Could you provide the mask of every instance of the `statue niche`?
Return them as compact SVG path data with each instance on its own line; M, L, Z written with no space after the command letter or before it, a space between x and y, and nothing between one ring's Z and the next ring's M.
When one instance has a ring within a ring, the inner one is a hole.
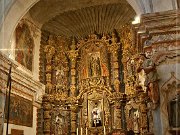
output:
M83 80L88 78L101 77L109 77L109 68L108 70L109 64L107 50L107 44L104 42L100 40L95 40L97 41L88 40L86 44L79 44L80 59L78 63L78 70L79 72L78 77L79 75L79 80Z
M179 93L169 102L168 107L169 122L170 127L173 128L179 128L180 131L180 111L178 111L180 108L180 94Z
M83 129L82 130L81 134L92 135L96 134L101 135L102 133L109 132L105 129L109 128L110 122L110 108L108 96L107 96L108 94L106 90L102 88L102 89L98 87L94 87L96 88L92 88L82 95L82 96L84 100L82 104L82 107L79 113L80 118L79 129Z

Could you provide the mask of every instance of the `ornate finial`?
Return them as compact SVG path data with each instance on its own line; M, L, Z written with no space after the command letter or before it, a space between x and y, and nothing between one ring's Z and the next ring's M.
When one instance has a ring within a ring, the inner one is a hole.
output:
M52 45L54 43L53 40L53 35L50 35L48 41L48 45Z
M117 41L116 35L114 30L113 32L112 35L112 43L116 43Z
M75 50L76 49L75 38L73 37L72 41L72 45L70 46L71 50Z
M106 36L103 32L102 40L106 40Z

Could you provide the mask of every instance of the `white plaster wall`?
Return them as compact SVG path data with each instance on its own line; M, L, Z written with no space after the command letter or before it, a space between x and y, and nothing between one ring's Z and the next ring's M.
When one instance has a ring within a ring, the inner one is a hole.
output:
M150 13L159 12L171 10L177 9L177 4L176 0L127 0L128 2L132 7L135 11L136 12L136 16L139 17L143 14Z
M171 72L175 72L177 78L180 79L180 70L177 69L180 69L180 63L175 63L177 64L166 64L168 65L163 64L158 66L158 68L157 68L160 79L159 83L160 89L164 83L171 77Z
M128 2L132 7L135 11L137 15L138 16L139 16L144 13L143 9L140 7L139 3L135 0L127 0Z
M171 0L152 0L153 4L153 8L154 12L160 12L164 11L173 10L173 1Z
M34 41L35 45L34 52L33 67L33 77L34 79L39 81L39 60L40 54L39 56L40 50L39 52L40 48L41 34L40 30L37 34L38 34L36 39Z
M8 134L11 134L11 129L15 129L24 130L24 135L36 135L36 131L37 117L37 107L34 106L33 109L33 126L31 127L22 126L11 124L9 124L8 130ZM7 125L5 122L3 133L3 135L6 135L6 129Z
M4 17L7 13L12 4L13 4L14 0L0 0L0 24L2 24Z

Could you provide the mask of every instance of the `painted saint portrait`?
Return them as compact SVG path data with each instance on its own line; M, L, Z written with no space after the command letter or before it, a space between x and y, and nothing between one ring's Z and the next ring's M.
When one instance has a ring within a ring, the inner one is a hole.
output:
M16 61L25 67L29 70L32 71L33 54L34 45L34 41L32 36L31 35L29 27L27 24L20 24L22 25L18 25L16 29L16 44L15 59Z

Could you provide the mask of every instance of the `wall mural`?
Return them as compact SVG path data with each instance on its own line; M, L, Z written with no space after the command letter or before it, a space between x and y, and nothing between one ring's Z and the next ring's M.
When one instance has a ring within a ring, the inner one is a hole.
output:
M9 123L18 125L32 127L33 121L33 108L32 101L30 101L14 94L11 94L10 107L10 113L11 111L9 118ZM7 119L7 112L6 110L5 118ZM7 111L7 108L6 109Z
M33 54L34 45L34 41L32 36L31 35L30 30L28 26L29 25L22 23L24 24L19 24L16 29L16 44L15 59L16 61L31 71L32 71Z

